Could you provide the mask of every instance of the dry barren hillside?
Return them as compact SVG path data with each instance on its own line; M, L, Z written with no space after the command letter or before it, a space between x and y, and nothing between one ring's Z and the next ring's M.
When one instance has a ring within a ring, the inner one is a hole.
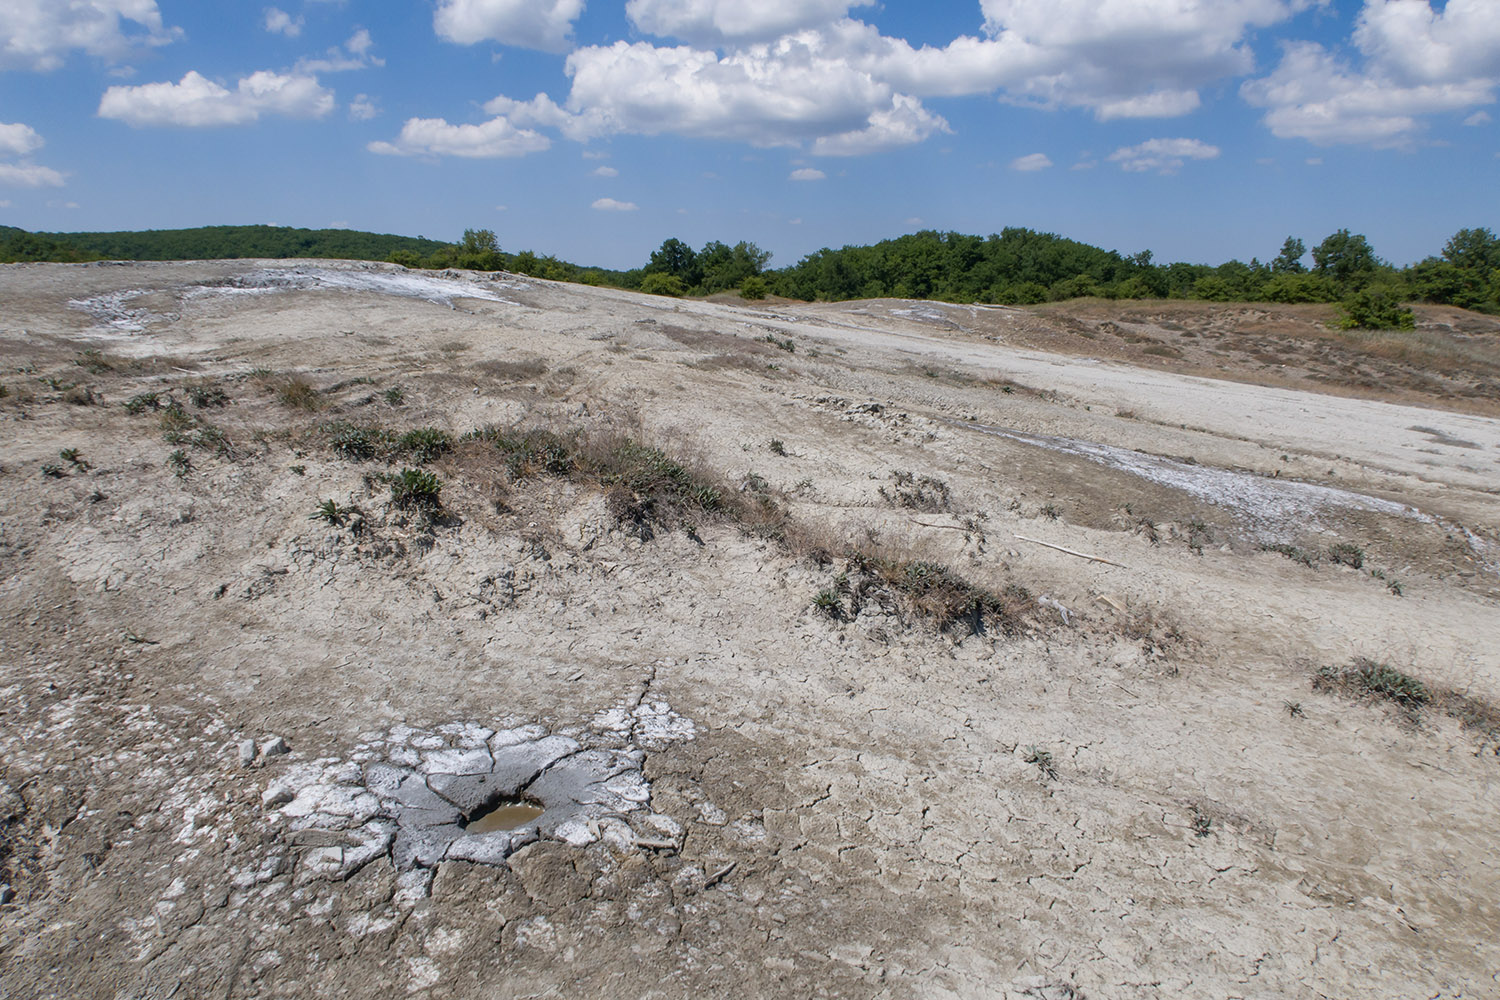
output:
M1410 340L1337 334L1317 309L1144 303L1015 309L885 301L819 305L684 301L504 276L424 274L372 263L240 262L3 266L0 279L0 997L593 997L1472 998L1500 996L1500 494L1500 323L1449 310L1427 312Z

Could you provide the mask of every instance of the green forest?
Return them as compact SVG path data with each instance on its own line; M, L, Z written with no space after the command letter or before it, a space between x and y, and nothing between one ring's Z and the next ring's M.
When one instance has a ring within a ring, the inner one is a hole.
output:
M467 230L457 242L339 230L313 230L263 226L215 226L195 229L104 233L36 233L0 226L0 262L257 258L327 258L387 261L411 268L507 270L549 279L619 287L672 296L705 295L734 290L751 299L772 295L808 301L884 297L1025 305L1087 297L1115 299L1169 298L1227 302L1338 303L1345 326L1410 328L1414 321L1408 303L1423 301L1500 314L1500 239L1488 228L1460 229L1436 255L1399 269L1378 257L1366 237L1343 228L1310 247L1301 238L1290 236L1270 259L1218 264L1156 263L1150 250L1126 255L1055 235L1016 227L986 236L923 231L869 245L822 249L783 269L769 269L770 254L749 242L710 242L698 250L675 238L666 239L641 267L625 271L583 266L531 251L505 252L492 230Z

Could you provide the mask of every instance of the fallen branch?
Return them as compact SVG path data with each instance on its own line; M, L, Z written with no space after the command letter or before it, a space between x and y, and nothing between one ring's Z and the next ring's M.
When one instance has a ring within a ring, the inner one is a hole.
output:
M961 525L957 525L935 524L914 518L909 519L914 523L923 526L935 528L964 531L971 530Z
M1058 545L1016 534L1015 538L1062 552L1077 557L1094 562L1102 563L1120 568L1128 568L1116 562L1103 558L1074 550Z
M675 850L679 847L675 840L662 840L635 838L634 845L638 847L663 850Z

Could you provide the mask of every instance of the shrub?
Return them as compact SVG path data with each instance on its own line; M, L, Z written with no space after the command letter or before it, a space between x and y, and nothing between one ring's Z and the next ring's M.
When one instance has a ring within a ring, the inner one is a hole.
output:
M1341 542L1330 546L1329 557L1333 562L1356 569L1362 568L1365 554L1360 547L1349 543Z
M1415 330L1415 317L1411 310L1401 305L1399 295L1391 288L1372 286L1360 290L1340 305L1343 315L1339 321L1339 329L1386 329Z
M1355 678L1362 687L1371 694L1393 701L1404 707L1411 708L1424 704L1431 700L1431 694L1422 682L1388 665L1368 660L1356 661Z
M454 442L452 435L445 431L435 428L423 428L410 431L400 437L396 444L397 449L409 456L411 460L419 464L426 464L435 460L450 451Z
M431 473L421 469L405 468L390 479L392 501L397 508L416 510L425 513L432 513L441 510L440 496L442 485L439 479Z
M764 299L768 293L769 286L765 279L757 275L753 275L744 279L740 286L740 293L743 298L749 300L757 300Z
M347 423L338 423L324 428L328 444L338 455L352 461L368 461L387 453L391 447L390 434L377 428L366 428Z
M465 434L465 440L478 440L492 445L503 455L507 471L512 479L522 479L535 474L567 475L575 471L574 440L547 430L538 429L522 430L488 426Z
M124 408L132 415L138 415L148 410L159 410L163 405L160 392L153 391L135 395L123 403Z
M657 272L644 276L639 289L644 293L676 297L681 297L686 294L687 289L683 281L675 275Z
M229 398L226 392L220 387L212 386L195 385L187 387L186 391L192 404L199 408L222 407L228 404Z

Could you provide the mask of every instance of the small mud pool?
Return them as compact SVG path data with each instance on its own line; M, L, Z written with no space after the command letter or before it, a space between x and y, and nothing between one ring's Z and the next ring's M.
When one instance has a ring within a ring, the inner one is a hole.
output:
M544 807L522 802L501 802L470 819L464 826L465 834L480 834L515 830L541 817L545 811Z
M677 821L650 808L651 788L642 771L647 753L694 737L694 725L661 702L631 705L602 712L589 723L552 732L537 724L497 730L471 723L453 723L425 731L398 725L386 733L368 734L346 761L330 758L294 765L263 794L263 803L288 825L288 838L314 847L300 857L307 877L345 878L372 860L388 856L398 869L432 869L445 859L499 864L524 845L547 838L580 847L601 840L622 851L674 841L683 833Z

